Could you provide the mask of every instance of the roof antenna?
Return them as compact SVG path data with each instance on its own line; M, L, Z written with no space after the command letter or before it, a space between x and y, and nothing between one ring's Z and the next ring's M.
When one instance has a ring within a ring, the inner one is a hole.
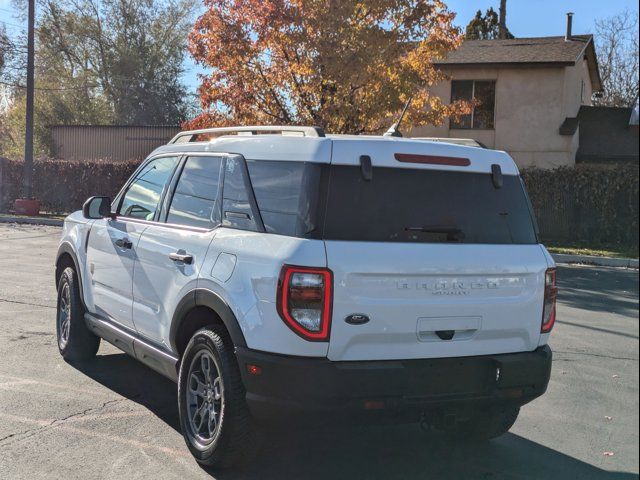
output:
M411 103L413 96L410 96L405 105L398 121L391 126L384 134L385 137L389 136L394 137L403 137L402 133L398 129L404 117L407 110Z

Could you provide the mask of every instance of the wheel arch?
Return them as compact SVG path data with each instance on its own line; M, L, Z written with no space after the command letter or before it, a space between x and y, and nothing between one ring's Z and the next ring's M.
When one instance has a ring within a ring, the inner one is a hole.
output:
M77 257L72 245L68 242L63 242L59 247L56 257L55 268L55 285L57 290L60 278L61 275L65 268L72 267L76 273L80 296L82 303L85 308L83 285L82 278Z
M191 290L181 299L176 308L172 320L170 330L170 343L172 350L181 356L192 334L200 328L209 324L217 322L223 324L229 334L234 346L246 347L246 340L235 315L224 299L214 292L202 288ZM216 317L211 318L211 313Z

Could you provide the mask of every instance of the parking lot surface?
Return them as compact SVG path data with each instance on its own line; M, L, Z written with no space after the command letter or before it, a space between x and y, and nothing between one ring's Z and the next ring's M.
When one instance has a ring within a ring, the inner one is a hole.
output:
M58 354L55 335L54 259L61 230L57 228L0 224L0 477L4 479L86 478L169 479L205 478L232 479L418 479L464 478L625 479L638 478L638 271L577 266L561 267L558 274L560 290L558 318L550 343L554 353L553 373L547 394L522 408L518 421L509 434L482 445L454 444L411 425L275 433L263 452L247 470L211 473L200 469L187 450L178 427L175 385L104 342L95 361L80 365L67 364Z

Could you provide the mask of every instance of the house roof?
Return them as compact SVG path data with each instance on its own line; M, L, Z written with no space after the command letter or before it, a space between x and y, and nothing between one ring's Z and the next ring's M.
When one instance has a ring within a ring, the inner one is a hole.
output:
M601 83L592 35L573 35L570 40L565 40L564 36L507 39L481 40L467 40L456 50L449 53L446 58L434 61L434 65L445 66L481 66L536 65L563 66L574 65L583 58L587 59L594 92L601 90Z

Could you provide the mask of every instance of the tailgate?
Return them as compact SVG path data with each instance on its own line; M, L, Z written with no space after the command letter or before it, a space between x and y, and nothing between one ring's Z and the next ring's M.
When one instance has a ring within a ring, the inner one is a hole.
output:
M387 243L326 241L328 267L334 272L334 290L333 317L328 356L330 360L358 360L409 359L466 356L531 351L537 348L540 334L544 289L544 274L547 267L546 259L539 245L466 245ZM370 321L360 324L350 324L344 320L352 314L366 315Z

